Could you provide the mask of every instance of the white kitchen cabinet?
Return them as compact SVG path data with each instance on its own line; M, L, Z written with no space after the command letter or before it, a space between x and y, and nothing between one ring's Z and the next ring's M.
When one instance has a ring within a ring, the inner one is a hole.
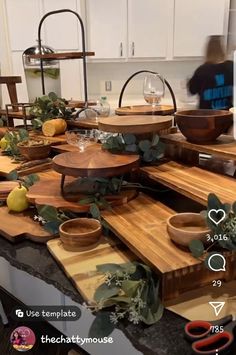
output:
M46 38L45 43L56 50L77 50L82 48L81 43L81 33L78 19L74 14L70 13L63 13L49 16L44 22L42 26L45 26ZM44 0L44 13L62 9L69 9L78 12L77 0Z
M95 59L114 59L125 58L127 54L127 0L86 0L86 17L87 23L88 45L88 49L95 52Z
M7 0L6 2L8 17L8 21L10 38L10 42L12 51L17 50L23 51L27 48L31 46L36 44L37 34L37 29L40 19L42 16L42 4L40 0ZM44 32L41 36L44 37Z
M173 8L172 6L173 2L172 0L128 0L128 56L131 58L140 58L155 57L164 58L167 56L168 32L167 24L169 23Z
M173 9L173 0L103 0L98 1L94 0L86 0L86 13L88 40L89 50L95 51L95 55L94 59L116 59L139 58L164 58L167 56L168 32L168 28L166 31L166 26L171 17Z
M229 9L229 0L175 0L174 25L174 36L173 57L193 57L202 56L204 53L204 48L208 36L213 35L227 35L227 29Z

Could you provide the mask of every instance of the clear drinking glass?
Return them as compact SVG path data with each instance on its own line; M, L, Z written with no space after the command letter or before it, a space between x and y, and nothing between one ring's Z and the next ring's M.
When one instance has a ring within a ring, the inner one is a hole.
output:
M74 146L78 147L81 152L85 151L86 147L93 142L94 142L94 140L91 135L91 131L89 130L77 129L79 130L75 130L67 131L65 132L67 143Z
M165 85L163 77L158 74L148 74L144 79L143 89L143 93L145 101L149 104L151 104L153 109L158 105L164 95L165 91Z

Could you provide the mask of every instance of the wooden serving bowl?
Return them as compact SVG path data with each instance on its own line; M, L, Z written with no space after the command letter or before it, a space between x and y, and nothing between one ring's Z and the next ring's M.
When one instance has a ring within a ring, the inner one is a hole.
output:
M33 160L44 159L48 157L51 149L51 146L49 142L41 145L33 146L20 145L22 144L18 142L17 146L21 155L23 156L28 160Z
M98 242L100 238L102 232L102 228L101 224L98 220L90 218L77 218L65 222L60 225L59 230L60 237L64 247L66 250L75 251L83 250L95 246Z
M221 134L226 132L229 129L233 122L233 115L231 112L224 110L211 110L200 109L196 110L176 111L175 116L176 122L182 134L186 137L188 141L199 144L210 143L215 141Z
M212 233L206 222L204 217L198 213L180 213L172 216L167 219L167 230L170 237L174 242L180 245L187 247L192 240L200 240L204 242L206 241L206 235Z

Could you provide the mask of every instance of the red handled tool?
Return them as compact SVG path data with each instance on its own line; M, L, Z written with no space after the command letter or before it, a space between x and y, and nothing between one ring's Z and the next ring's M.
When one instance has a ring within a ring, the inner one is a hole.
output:
M236 321L233 321L232 314L219 320L210 322L206 321L193 321L186 324L185 329L185 333L186 337L189 341L193 342L192 347L194 353L199 354L206 355L227 354L233 343L234 339L234 329L236 326ZM220 326L224 326L223 331L220 330Z

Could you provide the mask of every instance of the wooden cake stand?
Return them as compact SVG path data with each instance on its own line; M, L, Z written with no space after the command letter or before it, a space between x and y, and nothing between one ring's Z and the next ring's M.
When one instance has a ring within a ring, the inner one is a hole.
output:
M116 116L112 116L108 117L100 118L98 124L99 129L103 131L115 133L128 133L139 134L159 132L159 131L170 128L172 125L173 116L154 116L136 115L134 116L122 116L124 117Z
M53 158L52 167L54 170L62 175L61 182L61 190L63 191L65 176L67 175L75 177L109 177L122 175L126 173L131 171L133 168L137 168L139 164L139 155L131 155L113 154L109 152L97 149L97 148L83 151L85 152L71 152L63 153Z
M127 115L170 115L174 113L174 107L170 105L159 105L154 108L150 105L135 105L133 106L128 106L120 107L115 110L116 115L122 115L120 116Z

